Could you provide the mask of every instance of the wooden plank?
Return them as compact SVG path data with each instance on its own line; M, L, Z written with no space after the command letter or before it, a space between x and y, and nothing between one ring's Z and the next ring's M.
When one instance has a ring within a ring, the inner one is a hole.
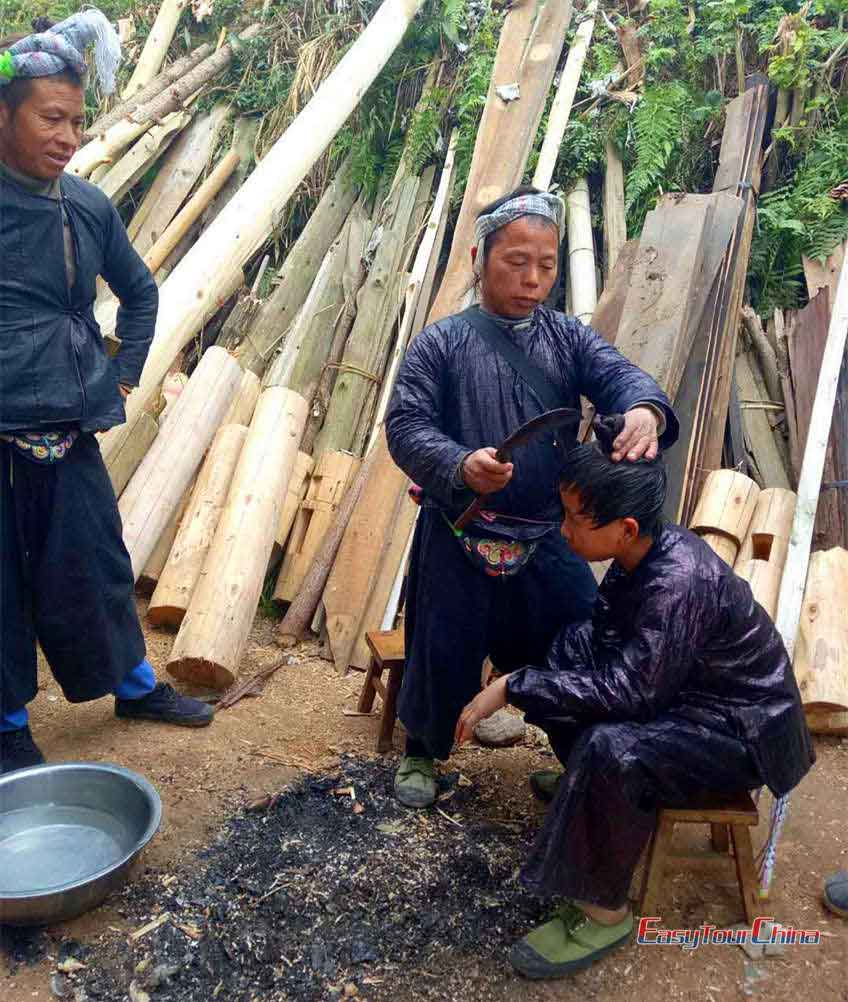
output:
M845 627L848 616L848 551L839 547L813 553L810 559L794 657L795 673L804 706L814 711L848 711L848 632Z
M696 329L690 322L694 289L701 279L704 246L711 223L712 207L711 196L675 194L664 196L646 218L615 345L624 355L654 378L671 399L675 397Z
M611 344L615 344L620 323L630 285L632 273L639 247L639 239L633 239L625 243L620 252L618 258L592 316L591 327Z

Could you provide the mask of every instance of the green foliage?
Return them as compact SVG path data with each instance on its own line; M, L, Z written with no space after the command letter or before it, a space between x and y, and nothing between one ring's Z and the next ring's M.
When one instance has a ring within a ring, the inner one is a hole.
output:
M653 200L659 186L669 176L669 167L679 156L681 148L688 138L691 129L690 116L694 106L692 94L682 81L671 81L648 89L633 113L632 126L634 159L626 178L626 207L628 212L639 206L638 216L642 218Z
M423 100L422 105L413 112L406 132L405 141L410 166L414 173L420 173L435 157L439 149L442 138L442 126L447 100L447 92L441 88L436 88Z
M441 0L442 5L441 14L441 27L446 38L454 44L459 44L460 36L466 27L466 16L467 0Z
M234 105L239 113L266 113L285 105L294 75L294 66L291 61L274 61L274 51L265 38L258 38L247 41L240 41L234 50L234 55L226 78L234 83L232 95ZM213 91L203 101L207 104L213 104L220 99L220 94Z
M752 298L759 312L765 315L777 307L799 306L804 298L802 255L823 261L848 235L848 210L842 202L830 197L829 193L834 186L844 180L848 171L848 117L844 116L836 123L817 132L797 169L793 182L762 196L759 200L756 231L752 249L749 279Z

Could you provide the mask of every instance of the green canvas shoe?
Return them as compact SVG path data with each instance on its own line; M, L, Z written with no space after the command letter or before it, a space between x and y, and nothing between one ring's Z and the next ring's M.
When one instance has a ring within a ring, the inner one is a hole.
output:
M515 970L530 979L560 978L584 969L628 940L633 929L633 917L630 912L625 919L613 926L605 926L589 918L573 904L567 903L553 919L532 931L512 947L510 961Z
M564 774L563 770L539 770L531 773L529 779L529 784L534 795L537 799L545 803L552 802L556 794L560 782Z
M437 788L434 762L431 758L412 756L404 756L401 760L395 776L394 785L395 796L402 805L412 808L419 809L431 806L437 800Z

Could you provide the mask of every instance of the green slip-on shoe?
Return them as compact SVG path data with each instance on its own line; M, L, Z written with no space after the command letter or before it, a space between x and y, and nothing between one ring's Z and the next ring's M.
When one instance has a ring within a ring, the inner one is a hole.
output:
M537 799L545 803L552 802L557 792L559 784L564 774L563 770L549 770L545 769L532 772L529 777L529 784L534 795Z
M627 942L634 926L632 913L614 926L605 926L591 919L570 902L550 921L536 928L512 947L509 960L517 972L530 979L560 978L584 969L608 953Z
M395 796L402 805L412 808L419 809L431 806L437 800L437 787L434 762L431 758L412 756L403 756L396 772L394 783Z

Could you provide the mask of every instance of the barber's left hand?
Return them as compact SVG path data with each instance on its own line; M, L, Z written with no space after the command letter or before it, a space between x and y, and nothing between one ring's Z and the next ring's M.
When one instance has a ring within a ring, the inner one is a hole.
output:
M658 416L649 408L636 406L624 414L624 428L614 443L611 458L615 463L622 460L634 461L643 458L653 460L658 454Z
M455 739L458 744L462 744L472 739L476 727L479 722L490 717L498 710L504 707L507 702L507 682L508 676L503 676L482 690L463 710L456 727Z

